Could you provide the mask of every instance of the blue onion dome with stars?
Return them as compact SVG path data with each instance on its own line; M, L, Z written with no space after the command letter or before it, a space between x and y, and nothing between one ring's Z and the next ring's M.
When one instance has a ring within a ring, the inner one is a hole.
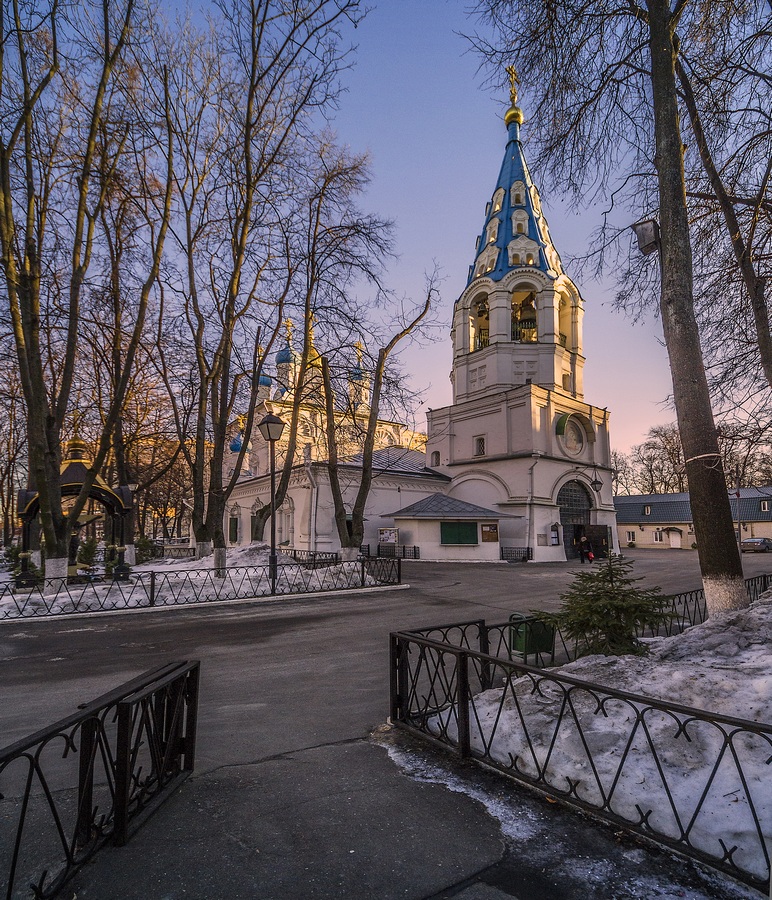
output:
M520 138L520 128L523 122L523 114L517 103L517 90L518 78L513 66L507 68L510 79L510 106L504 117L508 133L508 140L500 172L492 198L486 209L485 223L477 244L475 260L469 271L468 284L480 277L486 277L495 282L517 269L536 269L552 277L563 274L562 263L550 237L549 228L543 213L538 192L529 172Z

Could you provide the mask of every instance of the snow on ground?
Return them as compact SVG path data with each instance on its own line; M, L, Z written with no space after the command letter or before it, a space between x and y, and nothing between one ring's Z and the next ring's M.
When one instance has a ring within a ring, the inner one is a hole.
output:
M527 793L512 795L476 778L468 769L459 771L435 762L420 751L398 745L386 734L376 733L373 738L386 749L393 762L408 776L419 782L442 785L452 792L463 794L482 804L493 818L498 820L502 833L517 854L552 870L559 881L563 872L565 881L583 881L588 890L585 896L609 896L601 888L612 888L616 900L713 900L749 900L760 897L757 892L710 870L698 869L674 876L670 866L666 872L652 870L652 857L647 849L633 844L615 844L615 851L599 859L596 854L588 854L581 832L572 839L543 808L543 801ZM684 868L676 864L679 874Z
M114 582L100 576L79 585L54 580L46 582L47 594L5 591L0 593L0 618L37 617L52 614L169 606L183 606L193 603L261 598L274 599L280 596L378 586L379 582L366 571L363 576L361 565L354 561L312 569L304 567L285 554L277 554L276 596L272 594L268 568L270 549L266 543L261 542L228 551L224 577L220 577L214 569L212 556L201 559L157 559L133 567L128 582Z
M269 566L270 546L267 542L255 542L248 545L227 549L227 566L232 567L257 566ZM213 554L202 559L184 558L180 559L167 557L153 559L141 564L132 567L132 571L146 571L150 570L165 571L178 571L208 569L213 567L214 561ZM278 565L295 564L293 558L277 550Z
M470 706L472 748L487 751L493 759L533 777L541 770L556 793L567 790L570 778L580 798L600 808L606 795L611 810L630 821L638 821L642 809L655 829L676 839L687 829L692 845L720 858L722 840L728 848L737 847L733 860L743 870L765 879L769 867L754 819L754 808L767 846L772 848L772 732L758 735L741 729L727 741L734 727L652 709L637 700L603 699L603 692L546 679L535 682L527 676L475 696ZM767 592L749 609L719 614L675 637L648 639L649 654L641 657L587 657L552 671L598 685L755 723L772 723L772 592ZM453 709L435 715L432 729L457 736ZM669 790L681 818L679 825L668 797ZM702 806L697 805L704 790L707 796Z

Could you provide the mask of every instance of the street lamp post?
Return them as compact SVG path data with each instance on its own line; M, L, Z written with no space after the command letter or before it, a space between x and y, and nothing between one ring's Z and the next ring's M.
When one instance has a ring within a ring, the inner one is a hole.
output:
M271 594L275 594L277 574L276 535L275 520L275 443L281 438L285 425L284 420L270 413L265 415L257 426L263 438L269 443L270 457L270 492L271 512L269 570L269 575L271 587Z

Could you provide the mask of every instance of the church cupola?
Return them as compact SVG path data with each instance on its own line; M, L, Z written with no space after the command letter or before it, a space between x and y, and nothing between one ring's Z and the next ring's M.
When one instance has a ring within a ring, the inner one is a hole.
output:
M452 377L454 401L530 384L568 393L577 398L583 397L582 371L584 360L582 349L583 301L574 283L566 276L543 212L538 191L527 166L520 135L524 117L518 103L518 77L513 67L509 67L510 105L503 118L508 132L504 157L478 239L465 290L455 305L453 328L454 363Z
M274 399L278 400L283 398L288 394L294 392L300 363L300 357L293 347L293 324L289 318L285 322L286 342L283 348L276 353L275 360L277 385L274 394Z

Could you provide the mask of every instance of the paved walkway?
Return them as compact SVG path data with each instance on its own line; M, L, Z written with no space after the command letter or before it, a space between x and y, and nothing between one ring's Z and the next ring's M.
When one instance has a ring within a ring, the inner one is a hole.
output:
M317 900L324 898L385 898L487 900L618 900L655 897L730 900L761 896L551 803L500 778L419 744L387 726L387 637L389 630L482 616L500 622L508 610L533 606L539 584L553 598L572 567L512 566L487 570L474 566L414 566L405 567L411 590L192 610L4 624L0 630L0 743L4 744L145 669L171 658L202 659L200 738L196 772L123 848L106 848L75 878L62 895L69 900ZM668 559L646 558L640 568L655 572L694 564L691 554L671 554Z

